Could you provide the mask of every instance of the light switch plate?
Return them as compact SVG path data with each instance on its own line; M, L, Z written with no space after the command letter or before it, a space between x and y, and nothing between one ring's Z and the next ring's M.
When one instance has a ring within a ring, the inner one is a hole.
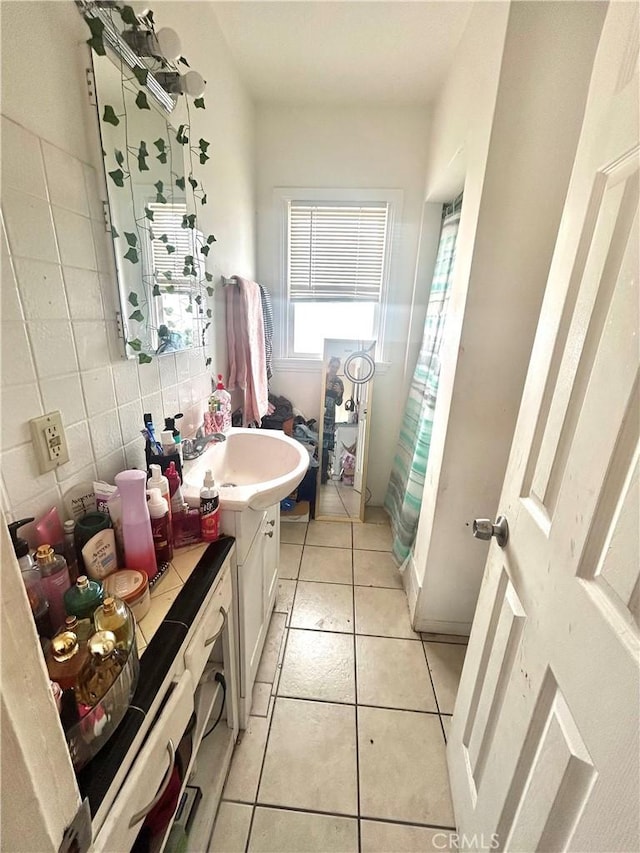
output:
M52 470L69 461L69 454L60 411L54 411L29 421L33 445L41 474Z

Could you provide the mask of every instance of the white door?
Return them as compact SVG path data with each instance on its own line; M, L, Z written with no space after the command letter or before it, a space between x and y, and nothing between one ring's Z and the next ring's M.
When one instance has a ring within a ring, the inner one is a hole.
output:
M640 643L638 527L638 41L636 3L610 4L596 60L576 160L556 246L499 509L509 522L510 538L504 550L492 541L454 714L448 748L449 771L458 830L477 848L517 851L635 851L640 849L638 708Z

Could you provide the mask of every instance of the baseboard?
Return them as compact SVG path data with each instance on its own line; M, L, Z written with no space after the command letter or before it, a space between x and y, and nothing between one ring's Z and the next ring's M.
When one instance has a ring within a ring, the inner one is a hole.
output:
M414 630L425 633L442 634L446 634L469 637L472 623L429 619L420 619L414 626Z
M413 624L416 614L416 608L421 586L418 576L413 553L411 553L408 558L405 568L402 574L403 585L407 596L411 621Z

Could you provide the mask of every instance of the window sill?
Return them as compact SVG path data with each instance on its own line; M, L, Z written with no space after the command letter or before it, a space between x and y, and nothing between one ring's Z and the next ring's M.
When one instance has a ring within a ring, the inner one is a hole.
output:
M323 365L323 359L289 357L285 358L274 359L273 364L274 371L279 372L314 373L321 373ZM386 373L391 366L389 362L385 362L375 361L376 373L382 375Z

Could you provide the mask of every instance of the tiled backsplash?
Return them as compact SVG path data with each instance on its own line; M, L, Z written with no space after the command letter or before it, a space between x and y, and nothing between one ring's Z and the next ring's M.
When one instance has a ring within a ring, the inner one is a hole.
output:
M53 505L61 506L61 495L76 482L98 478L113 482L114 474L126 467L144 467L143 412L152 412L155 424L162 426L163 418L182 410L181 430L188 436L199 426L211 386L203 348L161 356L145 366L124 358L115 320L118 303L109 236L105 234L95 169L2 116L2 220L0 229L2 270L1 339L1 427L2 504L13 518L39 514ZM55 409L61 410L69 448L70 461L53 472L39 475L30 437L28 419Z

